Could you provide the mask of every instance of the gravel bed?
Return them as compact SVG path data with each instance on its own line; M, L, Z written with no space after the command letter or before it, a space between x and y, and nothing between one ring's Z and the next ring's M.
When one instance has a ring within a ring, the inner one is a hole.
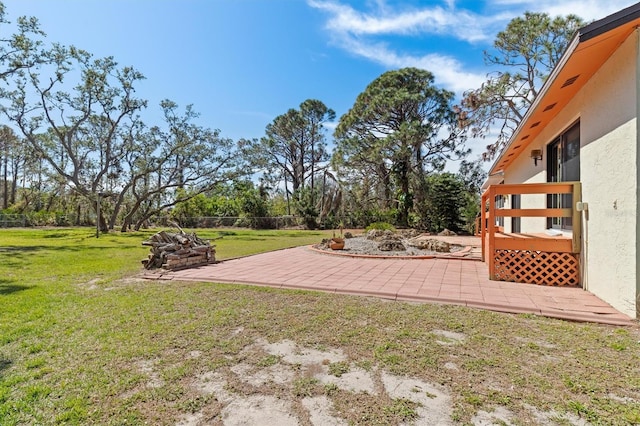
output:
M345 238L345 246L343 250L337 250L334 252L342 252L350 254L375 255L382 256L417 256L440 255L445 254L434 251L420 249L410 245L410 239L399 239L406 248L404 251L385 251L378 249L379 241L370 240L363 236L356 236L352 238ZM326 244L321 243L313 247L324 250L331 251ZM457 245L451 245L451 252L461 251L464 247Z

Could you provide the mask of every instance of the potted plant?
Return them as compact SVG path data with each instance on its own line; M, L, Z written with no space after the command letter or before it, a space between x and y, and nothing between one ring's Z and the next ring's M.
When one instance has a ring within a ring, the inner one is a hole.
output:
M344 249L345 241L343 237L343 228L344 226L342 220L339 224L340 233L340 237L336 237L335 233L335 229L333 235L329 243L329 247L333 250L340 250Z

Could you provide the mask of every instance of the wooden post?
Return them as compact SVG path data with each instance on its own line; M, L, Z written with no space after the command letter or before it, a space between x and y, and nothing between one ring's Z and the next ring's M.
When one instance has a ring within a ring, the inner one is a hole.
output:
M482 251L482 261L486 263L486 255L485 253L486 249L485 245L487 241L486 238L486 213L485 208L487 200L487 196L489 189L488 189L481 195L481 215L480 232Z
M582 240L581 236L582 232L582 212L576 210L576 203L582 201L581 194L581 182L573 182L573 194L572 201L573 199L572 214L572 245L573 253L580 253L581 251Z
M488 253L487 253L489 262L488 263L490 277L491 281L495 279L495 233L496 229L495 220L495 203L496 191L494 186L490 186L488 200L489 198L489 211L487 224L488 228Z

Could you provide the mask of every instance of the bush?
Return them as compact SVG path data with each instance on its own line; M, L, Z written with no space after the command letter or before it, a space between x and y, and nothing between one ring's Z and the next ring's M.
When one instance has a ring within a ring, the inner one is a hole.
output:
M394 226L389 223L385 222L375 222L370 224L364 229L367 231L374 230L385 230L394 231L396 230Z
M305 227L310 230L317 229L318 226L317 219L319 213L316 207L312 191L308 188L303 188L294 193L294 207L298 215L300 215L304 220Z
M265 199L258 189L252 189L244 191L243 196L240 202L241 208L244 214L249 221L249 226L254 229L263 229L267 224L260 219L269 216L268 205Z
M26 224L30 226L67 226L69 223L66 216L61 212L57 212L40 211L36 212L31 212L26 215Z

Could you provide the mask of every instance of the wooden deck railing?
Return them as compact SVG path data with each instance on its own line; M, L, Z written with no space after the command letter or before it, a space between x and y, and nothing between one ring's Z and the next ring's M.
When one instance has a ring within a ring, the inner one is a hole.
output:
M558 183L511 184L491 185L482 196L481 203L480 234L483 240L482 249L483 260L488 260L489 271L492 279L496 279L496 263L497 254L506 251L521 252L568 253L575 254L580 253L581 243L581 213L574 208L576 202L581 201L581 182L560 182ZM496 219L502 217L540 217L544 218L557 217L572 217L572 236L550 236L545 234L546 227L534 233L519 233L507 234L503 233L503 227L496 226ZM516 195L526 195L528 194L572 194L572 208L496 208L496 201L498 196Z

